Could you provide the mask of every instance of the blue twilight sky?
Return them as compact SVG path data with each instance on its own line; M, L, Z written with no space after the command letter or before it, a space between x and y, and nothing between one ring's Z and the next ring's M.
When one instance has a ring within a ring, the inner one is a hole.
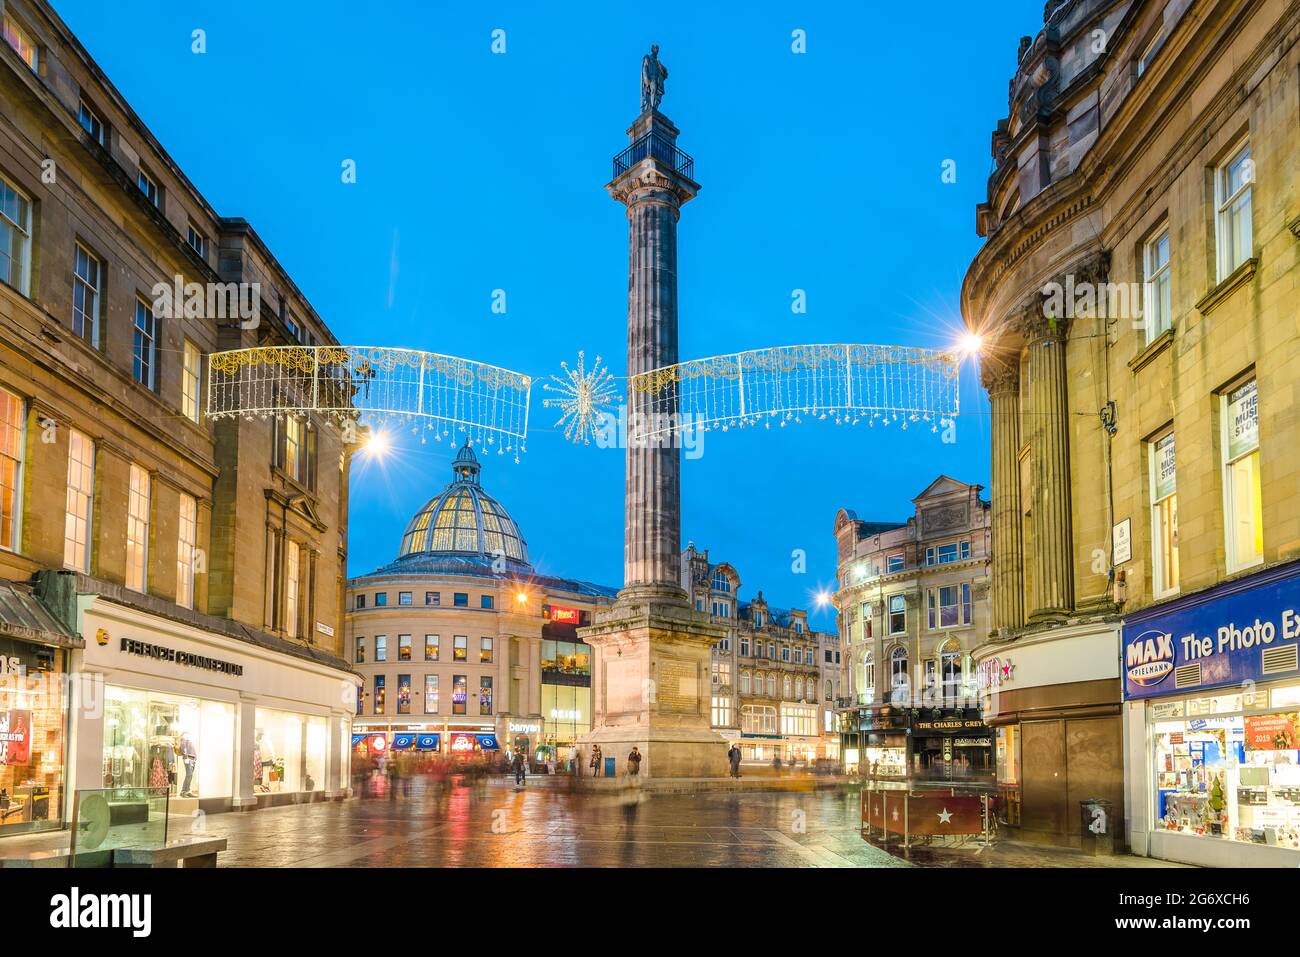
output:
M853 342L930 346L950 345L960 329L959 284L975 251L974 212L990 170L990 131L1005 111L1018 38L1041 28L1042 0L893 4L883 13L872 3L382 3L146 0L55 0L56 9L217 211L248 218L343 343L405 346L472 358L544 378L583 349L624 374L627 248L625 212L603 189L638 107L640 58L654 41L669 72L663 110L682 131L679 145L694 156L701 194L683 210L679 234L682 359L790 343ZM806 424L797 428L707 434L704 457L683 465L683 538L738 566L746 599L761 588L773 604L812 607L812 595L835 578L833 518L841 506L868 520L905 520L913 497L940 473L988 485L988 423L973 367L965 368L957 444L945 445L930 431ZM537 383L528 452L519 465L495 456L484 466L484 484L519 521L539 570L618 586L622 571L622 452L566 444ZM416 446L353 472L350 573L361 574L394 557L408 517L449 480L449 446ZM492 290L507 292L507 315L491 313ZM191 31L206 30L207 53L191 53ZM795 288L807 290L807 314L790 311ZM356 160L357 183L341 183L343 160ZM506 54L491 53L491 33L506 30ZM806 30L807 53L790 51L794 29ZM944 160L956 161L957 184L940 181ZM809 556L805 574L791 571L795 548ZM816 627L833 627L829 610L813 617Z

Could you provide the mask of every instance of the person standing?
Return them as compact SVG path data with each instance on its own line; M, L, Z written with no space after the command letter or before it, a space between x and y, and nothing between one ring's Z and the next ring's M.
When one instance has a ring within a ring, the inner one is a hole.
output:
M639 770L642 758L638 748L634 745L627 758L628 773L631 777L635 778L639 776Z
M513 762L513 767L515 774L515 785L520 787L524 785L526 780L526 769L527 763L522 749L515 751Z
M593 777L600 777L603 760L602 751L598 744L593 746L591 754L590 765Z
M730 773L732 777L739 778L740 774L739 770L741 758L741 752L737 745L733 743L727 753L730 766Z

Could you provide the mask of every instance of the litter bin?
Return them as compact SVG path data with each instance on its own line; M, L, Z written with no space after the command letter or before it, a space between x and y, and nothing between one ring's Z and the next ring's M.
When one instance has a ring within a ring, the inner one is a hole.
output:
M1084 853L1093 856L1107 856L1115 854L1115 846L1113 828L1119 822L1112 820L1112 802L1096 798L1080 801L1080 824L1081 848Z

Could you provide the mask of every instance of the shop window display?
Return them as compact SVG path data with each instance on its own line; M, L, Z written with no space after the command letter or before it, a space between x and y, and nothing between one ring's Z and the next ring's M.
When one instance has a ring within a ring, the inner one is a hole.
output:
M297 792L322 790L325 785L325 771L327 740L327 723L325 718L260 709L256 710L253 757L253 780L255 793Z
M103 755L103 786L167 788L172 797L191 798L228 796L232 794L232 752L234 741L234 707L225 703L111 687L106 692Z
M65 755L65 714L62 675L58 670L59 652L0 637L0 835L59 827L62 819Z
M1151 703L1155 818L1159 828L1211 838L1300 849L1300 684Z

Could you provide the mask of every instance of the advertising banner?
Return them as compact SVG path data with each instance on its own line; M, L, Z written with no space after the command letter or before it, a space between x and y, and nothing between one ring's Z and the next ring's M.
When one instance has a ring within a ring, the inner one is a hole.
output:
M24 766L29 764L31 759L31 712L26 710L11 709L0 713L0 744L4 745L0 752L3 756L3 764L10 766Z
M1289 713L1252 716L1245 716L1245 746L1247 750L1294 750L1300 747L1297 742L1300 737L1300 713Z
M1122 658L1124 699L1133 700L1284 677L1300 675L1300 566L1294 566L1255 585L1243 587L1238 584L1209 599L1190 603L1175 602L1175 609L1162 614L1138 614L1123 624Z

